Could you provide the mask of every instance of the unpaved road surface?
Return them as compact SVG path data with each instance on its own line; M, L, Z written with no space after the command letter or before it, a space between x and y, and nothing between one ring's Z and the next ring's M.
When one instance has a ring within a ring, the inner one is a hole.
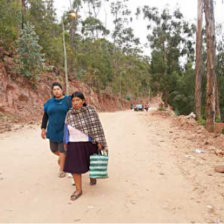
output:
M191 178L186 173L186 167L181 167L182 161L181 148L185 147L186 141L178 146L173 143L172 138L179 130L173 130L168 120L163 120L156 116L151 116L151 112L139 112L127 111L112 113L101 113L100 117L104 127L110 151L109 172L109 179L99 180L96 186L89 186L88 173L83 176L83 195L76 201L70 201L70 196L74 190L69 177L61 179L57 177L58 168L57 163L57 158L50 152L48 140L41 140L40 135L40 128L36 126L31 126L12 132L0 134L0 222L4 223L9 222L88 222L96 223L103 222L185 222L221 222L224 217L221 205L223 201L216 195L208 195L204 197ZM201 170L195 170L191 163L184 163L191 172L201 172ZM190 159L183 156L183 161Z

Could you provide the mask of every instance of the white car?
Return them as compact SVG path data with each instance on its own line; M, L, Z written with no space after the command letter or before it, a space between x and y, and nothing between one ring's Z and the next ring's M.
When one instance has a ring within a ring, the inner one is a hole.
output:
M136 104L134 110L135 111L144 111L144 106L141 104Z

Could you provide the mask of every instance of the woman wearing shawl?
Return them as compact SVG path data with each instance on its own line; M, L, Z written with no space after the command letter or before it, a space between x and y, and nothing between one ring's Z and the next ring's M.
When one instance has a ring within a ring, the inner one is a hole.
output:
M65 147L67 151L64 169L64 172L72 173L75 183L76 187L76 191L71 195L71 200L75 200L82 195L82 174L87 172L89 169L90 159L90 155L98 153L98 150L107 150L107 144L105 138L104 132L100 121L98 115L93 107L85 103L85 98L82 92L74 92L72 95L72 108L68 112L66 116L65 122L64 135L64 141ZM96 185L96 179L90 179L90 185Z

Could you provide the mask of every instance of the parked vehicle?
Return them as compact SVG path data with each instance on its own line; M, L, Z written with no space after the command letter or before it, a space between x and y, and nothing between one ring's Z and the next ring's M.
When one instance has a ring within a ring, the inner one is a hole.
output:
M136 104L134 110L135 111L144 111L144 105L140 104Z

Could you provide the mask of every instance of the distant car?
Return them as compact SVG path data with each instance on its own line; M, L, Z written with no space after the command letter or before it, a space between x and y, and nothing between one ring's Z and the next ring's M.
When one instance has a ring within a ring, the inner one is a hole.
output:
M144 111L144 106L141 104L136 104L134 110L135 111Z

